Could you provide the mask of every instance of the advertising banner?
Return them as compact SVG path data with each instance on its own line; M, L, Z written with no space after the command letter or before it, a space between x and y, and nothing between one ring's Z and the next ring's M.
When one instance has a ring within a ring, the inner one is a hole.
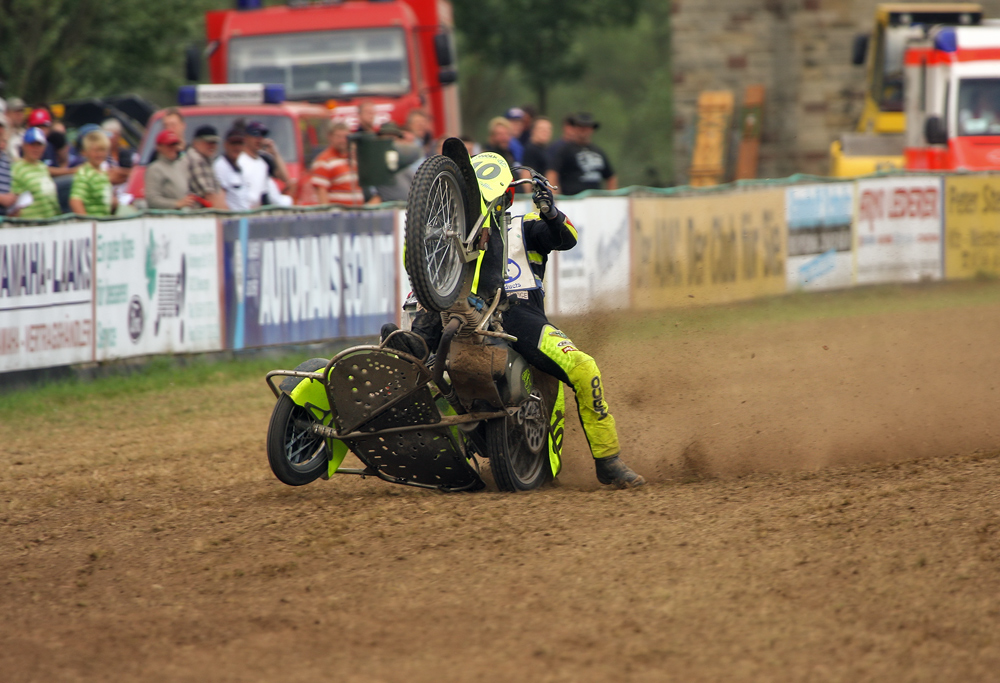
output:
M556 275L555 282L547 282L547 289L555 290L555 304L546 306L549 314L578 315L598 310L610 311L629 307L630 258L629 239L629 202L627 198L607 197L595 197L574 201L563 201L558 205L577 229L578 241L575 247L566 251L554 252L555 269L551 260L547 269L547 280L552 280L551 271Z
M96 360L102 360L143 355L213 351L221 349L221 326L217 220L213 218L152 217L125 221L103 222L97 225L97 256L95 316L96 334Z
M786 221L788 232L787 284L789 291L831 289L851 286L853 273L852 235L851 231L854 199L854 183L831 183L825 184L794 186L786 189Z
M94 225L88 222L57 226L30 228L11 228L0 230L0 372L57 366L93 361L93 325Z
M944 276L950 279L972 278L978 275L1000 276L1000 176L972 176L968 177L948 177L945 181L945 254Z
M938 177L901 177L857 181L857 216L855 224L855 281L859 284L917 281L942 278L942 179Z
M253 217L228 220L223 222L226 318L226 346L233 349L269 345L377 335L382 324L397 320L400 258L394 229L396 212L389 210Z
M786 289L786 268L785 189L775 189L734 194L681 198L636 198L632 200L632 306L643 309L743 300L763 295L783 293Z

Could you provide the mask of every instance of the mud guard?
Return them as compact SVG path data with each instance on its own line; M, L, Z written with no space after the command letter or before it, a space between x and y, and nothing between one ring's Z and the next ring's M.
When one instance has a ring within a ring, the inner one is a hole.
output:
M462 175L466 200L467 225L471 227L476 223L482 213L487 209L479 189L479 185L468 150L462 140L452 137L445 140L442 145L442 154L449 158L457 164Z
M286 377L279 386L280 390L287 395L298 405L308 410L325 425L330 425L332 421L332 414L324 384L316 380L293 377ZM327 472L322 476L327 480L342 464L348 451L347 445L341 441L333 438L327 440L327 448L330 455ZM317 372L323 370L326 366L329 360L320 358L313 358L300 364L294 370L302 372Z

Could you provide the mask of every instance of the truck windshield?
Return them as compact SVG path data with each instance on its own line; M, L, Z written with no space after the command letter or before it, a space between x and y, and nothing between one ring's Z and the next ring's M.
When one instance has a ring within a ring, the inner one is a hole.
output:
M290 100L360 94L402 94L409 90L410 84L404 33L400 28L344 30L233 38L229 44L229 81L235 83L283 83Z
M272 138L285 163L294 163L298 161L298 154L295 142L295 128L291 117L278 115L255 115L251 116L236 114L227 115L217 114L195 114L185 113L185 145L190 144L195 131L201 126L210 125L214 127L220 136L224 136L237 119L243 119L246 124L251 120L262 122L269 131L268 137ZM141 153L141 164L149 164L155 150L155 138L163 129L162 117L152 122L146 136Z
M965 136L1000 135L1000 79L994 78L976 78L960 80L959 92L958 135Z

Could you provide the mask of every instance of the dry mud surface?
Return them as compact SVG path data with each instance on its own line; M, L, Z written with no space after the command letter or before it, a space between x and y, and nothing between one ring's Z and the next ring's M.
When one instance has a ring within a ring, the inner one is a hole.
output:
M888 681L997 680L1000 675L1000 342L1000 304L686 331L665 317L657 329L613 337L622 320L566 321L565 330L600 361L628 460L652 482L641 491L604 491L596 484L578 428L569 436L566 471L556 486L526 495L440 494L345 477L293 490L278 483L268 471L262 445L272 400L260 379L93 401L86 409L0 421L0 680L8 683L78 681Z

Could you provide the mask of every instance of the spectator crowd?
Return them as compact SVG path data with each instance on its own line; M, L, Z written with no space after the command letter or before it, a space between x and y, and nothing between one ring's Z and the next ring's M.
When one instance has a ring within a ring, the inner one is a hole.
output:
M293 177L264 122L238 119L222 134L212 125L199 125L186 145L187 127L183 113L175 107L164 111L155 141L155 152L144 174L145 206L152 209L179 210L206 208L241 211L264 207L311 203L353 206L405 200L415 171L427 155L439 152L441 140L434 140L431 116L421 110L410 111L403 127L390 120L377 125L376 105L366 100L358 106L356 126L332 120L326 130L326 147L315 156L301 180ZM125 190L136 156L122 141L122 124L112 117L100 125L88 124L69 132L44 106L28 110L21 99L0 100L0 215L45 220L70 211L80 215L109 216L134 200ZM574 113L563 118L560 138L554 140L554 123L529 106L511 108L488 123L484 144L463 136L471 155L486 150L502 155L511 166L526 166L544 174L566 196L592 189L616 189L617 179L607 155L591 141L600 124L588 113Z

